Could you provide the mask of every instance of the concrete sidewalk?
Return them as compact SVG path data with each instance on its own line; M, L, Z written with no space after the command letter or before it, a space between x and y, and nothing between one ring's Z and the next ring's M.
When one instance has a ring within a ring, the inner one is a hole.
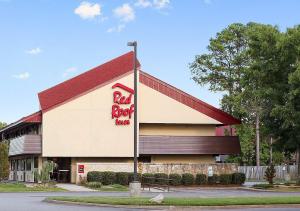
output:
M59 183L55 185L58 187L69 191L76 192L88 192L95 191L97 190L90 189L83 186L75 185L77 184L63 183Z

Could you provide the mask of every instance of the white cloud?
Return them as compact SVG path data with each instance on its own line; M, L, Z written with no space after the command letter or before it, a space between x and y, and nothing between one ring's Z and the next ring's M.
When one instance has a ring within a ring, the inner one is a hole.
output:
M26 51L26 53L34 55L40 54L42 51L39 47L37 47Z
M203 0L205 4L211 4L212 2L212 0Z
M122 6L118 7L113 11L115 16L121 19L121 21L125 22L129 22L134 20L135 19L135 15L134 10L129 4L123 4Z
M15 79L25 80L29 78L30 76L31 75L27 72L23 72L23 73L13 75L12 77L17 78Z
M118 33L122 31L126 26L125 24L120 24L116 27L112 27L108 29L107 30L108 33L117 32L118 32Z
M83 1L74 11L74 13L78 15L83 19L92 19L96 17L97 16L101 15L101 5L96 3L95 4L85 1Z
M77 71L77 68L75 67L71 67L67 69L63 72L62 77L64 77L64 78L68 76Z
M138 7L145 8L153 6L152 5L152 3L148 0L137 0L137 1L134 5Z
M170 3L170 0L154 0L153 3L154 7L158 9L162 9L168 7Z

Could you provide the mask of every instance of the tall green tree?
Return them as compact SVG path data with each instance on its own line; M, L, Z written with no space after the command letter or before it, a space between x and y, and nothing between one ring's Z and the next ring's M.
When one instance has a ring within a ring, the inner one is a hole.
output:
M254 23L250 23L246 25L240 24L232 24L216 35L216 38L212 38L208 47L208 53L196 56L195 60L190 66L194 81L201 85L209 85L210 91L221 91L225 93L221 101L221 105L222 109L241 119L245 125L237 126L244 129L236 131L245 131L245 126L250 127L248 131L255 129L256 156L256 165L260 166L260 154L262 153L260 149L261 135L261 131L266 131L263 124L264 116L269 116L270 110L271 98L273 93L271 88L278 79L272 80L278 73L279 69L277 63L279 49L278 44L282 35L277 28L273 26ZM246 146L253 141L252 137L240 135L242 146ZM239 160L246 160L245 158Z
M9 174L9 168L8 151L8 144L4 142L0 142L0 181L8 178Z
M8 125L4 122L1 122L0 120L0 129L5 127L6 126Z

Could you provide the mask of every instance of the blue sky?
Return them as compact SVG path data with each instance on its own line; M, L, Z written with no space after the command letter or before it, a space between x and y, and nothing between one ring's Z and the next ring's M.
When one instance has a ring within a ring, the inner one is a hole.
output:
M130 50L126 45L127 41L138 40L138 54L143 70L201 99L213 105L218 107L221 94L209 92L205 87L200 87L192 81L188 65L192 62L195 55L206 52L206 47L211 37L231 23L238 22L245 23L252 21L277 25L283 30L299 23L300 17L300 1L296 0L176 0L153 0L145 1L129 0L125 1L117 0L90 0L86 1L72 0L0 0L0 75L1 81L0 120L9 123L38 110L39 106L37 93L67 79L124 53Z

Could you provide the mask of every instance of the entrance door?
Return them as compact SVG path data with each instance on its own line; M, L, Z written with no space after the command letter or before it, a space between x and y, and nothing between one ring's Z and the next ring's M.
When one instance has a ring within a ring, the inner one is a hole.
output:
M66 158L56 157L58 158L53 158L47 159L52 161L55 163L55 167L53 173L53 179L57 181L57 182L66 183L70 183L71 173L71 158Z

